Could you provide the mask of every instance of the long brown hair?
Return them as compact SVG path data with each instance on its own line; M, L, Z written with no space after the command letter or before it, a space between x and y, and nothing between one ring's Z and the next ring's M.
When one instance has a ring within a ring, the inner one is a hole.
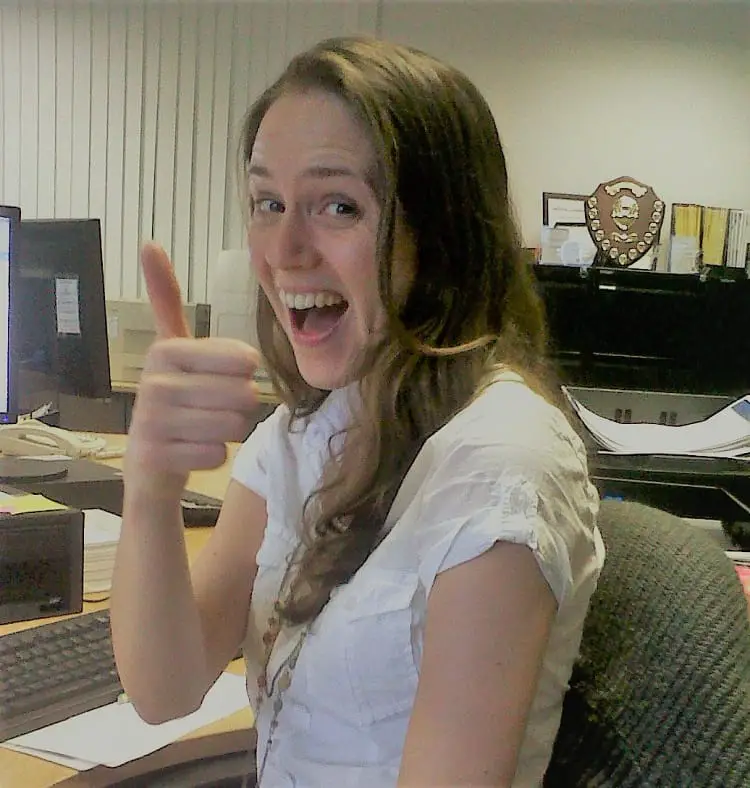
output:
M281 612L289 623L302 623L317 616L335 587L348 581L372 551L396 489L420 444L469 403L500 366L508 366L521 374L533 388L544 389L546 333L543 311L528 264L522 260L520 240L510 202L506 162L491 110L475 86L461 72L420 51L373 39L356 37L326 40L294 58L280 78L255 102L246 119L241 156L248 165L259 126L270 105L283 93L322 89L344 100L370 137L378 159L377 183L382 207L378 241L379 290L389 321L384 338L368 350L360 383L360 407L337 456L332 456L321 484L305 505L303 536L306 547ZM295 417L304 417L319 408L328 393L311 388L300 376L290 344L262 290L258 297L258 331L261 350L276 385ZM405 225L416 252L416 269L406 300L394 298L392 266L397 213Z

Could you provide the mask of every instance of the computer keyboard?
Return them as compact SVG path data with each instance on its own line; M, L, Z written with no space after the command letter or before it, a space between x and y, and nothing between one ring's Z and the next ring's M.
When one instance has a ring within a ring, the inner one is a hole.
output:
M116 701L122 690L114 658L110 633L109 612L104 610L49 623L18 632L0 636L0 742Z
M188 490L184 490L181 497L181 504L184 523L186 527L215 526L222 504L221 500L207 495Z

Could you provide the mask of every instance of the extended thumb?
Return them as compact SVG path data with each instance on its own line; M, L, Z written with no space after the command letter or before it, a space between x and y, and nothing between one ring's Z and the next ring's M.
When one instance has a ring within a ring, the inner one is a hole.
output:
M158 335L163 338L182 337L190 337L191 333L184 313L180 288L171 263L163 247L153 243L146 243L141 251L141 261L147 292L154 316Z

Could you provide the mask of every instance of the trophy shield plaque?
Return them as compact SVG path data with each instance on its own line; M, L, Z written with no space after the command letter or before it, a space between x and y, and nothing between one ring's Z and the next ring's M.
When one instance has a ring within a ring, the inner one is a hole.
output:
M599 185L585 202L585 217L588 230L599 252L594 265L600 266L627 267L633 265L651 250L659 237L664 218L665 204L655 193L653 188L632 178L624 176Z

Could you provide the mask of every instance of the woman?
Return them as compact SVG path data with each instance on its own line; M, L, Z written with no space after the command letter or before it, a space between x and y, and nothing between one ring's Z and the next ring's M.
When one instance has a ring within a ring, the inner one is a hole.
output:
M185 553L179 498L190 470L222 464L226 442L243 438L255 399L251 376L259 357L252 348L226 339L188 339L169 262L156 246L143 250L145 277L163 339L152 347L140 386L126 455L124 515L112 597L113 637L123 684L144 719L159 722L194 710L241 643L247 664L249 696L257 715L260 786L538 786L549 758L587 607L601 566L602 548L595 525L598 498L588 479L584 450L544 383L545 325L511 214L505 159L490 110L466 76L422 52L366 38L328 40L297 57L248 112L242 149L248 200L248 243L260 287L258 313L261 352L285 403L253 431L236 457L219 521L191 575Z

